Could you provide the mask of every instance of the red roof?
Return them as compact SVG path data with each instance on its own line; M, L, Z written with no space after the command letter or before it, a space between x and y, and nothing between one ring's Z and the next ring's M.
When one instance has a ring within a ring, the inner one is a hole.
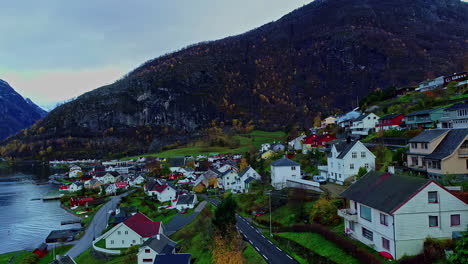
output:
M125 223L124 224L141 236L145 238L147 237L151 237L160 233L161 222L154 222L142 213L138 213L123 222Z
M153 190L158 192L160 193L164 191L168 185L164 184L165 185L161 185L153 187Z
M313 135L307 136L307 137L303 139L303 144L313 144L314 140L314 139L318 137L318 135L314 134Z
M117 188L126 188L128 185L128 183L124 182L116 182L115 185Z
M60 185L59 190L65 190L69 189L69 186L71 185L64 185L62 186L61 187Z

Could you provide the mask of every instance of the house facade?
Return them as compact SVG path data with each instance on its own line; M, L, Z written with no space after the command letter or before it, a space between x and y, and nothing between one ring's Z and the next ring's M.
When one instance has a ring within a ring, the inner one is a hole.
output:
M375 155L359 141L352 142L346 142L339 144L333 144L327 159L327 172L326 172L328 181L343 185L345 180L358 174L358 172L361 167L365 167L368 171L375 170Z
M445 109L442 117L441 118L441 128L468 128L468 101L465 101L467 102L457 104L452 106Z
M376 126L376 130L378 131L394 129L400 130L401 128L402 123L405 116L402 114L391 114L380 118L379 122Z
M375 128L378 123L380 118L376 115L374 113L370 113L368 114L363 114L356 119L352 122L352 126L350 127L351 131L352 134L365 136L375 131Z
M407 127L412 129L417 128L434 128L438 126L441 119L444 113L444 108L439 108L441 109L429 109L417 111L410 113L405 116L405 123Z
M156 257L161 254L175 254L175 249L176 243L169 238L163 234L161 234L150 238L143 243L139 249L137 254L138 264L145 264L162 263L155 261Z
M453 232L465 231L468 220L468 205L436 182L425 179L379 172L370 172L341 194L348 200L348 208L339 210L337 214L345 219L345 232L353 238L373 248L378 252L386 252L392 255L396 260L405 255L416 255L422 252L424 241L427 237L442 239L452 238Z
M328 125L332 125L336 124L336 117L330 116L328 117L323 120L322 120L321 124L321 128L324 128L328 126Z
M236 179L236 182L234 187L233 190L238 193L243 193L248 192L251 183L255 180L260 180L262 176L251 167L249 166L242 171L241 171Z
M421 92L423 92L433 90L439 88L441 88L444 84L444 76L440 76L436 78L435 79L422 82L419 85L415 90Z
M413 170L426 172L430 177L440 179L445 175L452 174L460 176L464 178L468 178L468 129L435 129L423 131L420 135L413 138L409 141L409 150L407 154L407 164L409 168Z
M301 173L300 164L289 159L284 157L271 163L271 183L274 188L278 190L282 189L287 187L287 179L301 179Z
M229 169L222 174L221 179L221 183L224 189L227 190L231 190L235 187L236 183L236 179L238 178L238 173L235 171L231 169Z
M194 208L198 201L197 198L197 196L193 194L187 194L183 195L179 195L179 196L173 207L180 211L184 209L189 209Z

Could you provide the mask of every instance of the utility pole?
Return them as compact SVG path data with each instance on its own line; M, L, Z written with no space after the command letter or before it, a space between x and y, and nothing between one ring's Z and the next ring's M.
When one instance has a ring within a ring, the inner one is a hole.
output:
M269 203L270 219L270 237L273 237L272 230L272 217L271 202L271 190L269 193Z

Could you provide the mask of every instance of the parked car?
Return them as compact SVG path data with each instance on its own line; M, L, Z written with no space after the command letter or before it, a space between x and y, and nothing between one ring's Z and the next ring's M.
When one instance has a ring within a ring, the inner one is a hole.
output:
M186 208L183 209L179 212L182 214L183 214L187 213L188 209Z
M324 176L316 175L317 176L313 176L313 181L317 182L321 184L326 184L327 180Z

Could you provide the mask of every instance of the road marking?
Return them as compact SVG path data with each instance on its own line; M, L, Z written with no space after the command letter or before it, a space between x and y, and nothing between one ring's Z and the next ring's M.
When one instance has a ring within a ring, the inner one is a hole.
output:
M279 251L283 251L278 247L276 245L276 247Z
M268 261L269 260L266 256L262 254L263 257Z
M267 241L271 244L274 244L269 240Z
M259 251L260 251L258 247L255 246L256 250Z
M250 244L254 244L253 243L250 239L249 242Z
M291 258L288 254L287 257L291 259L292 260L294 259L292 258Z

